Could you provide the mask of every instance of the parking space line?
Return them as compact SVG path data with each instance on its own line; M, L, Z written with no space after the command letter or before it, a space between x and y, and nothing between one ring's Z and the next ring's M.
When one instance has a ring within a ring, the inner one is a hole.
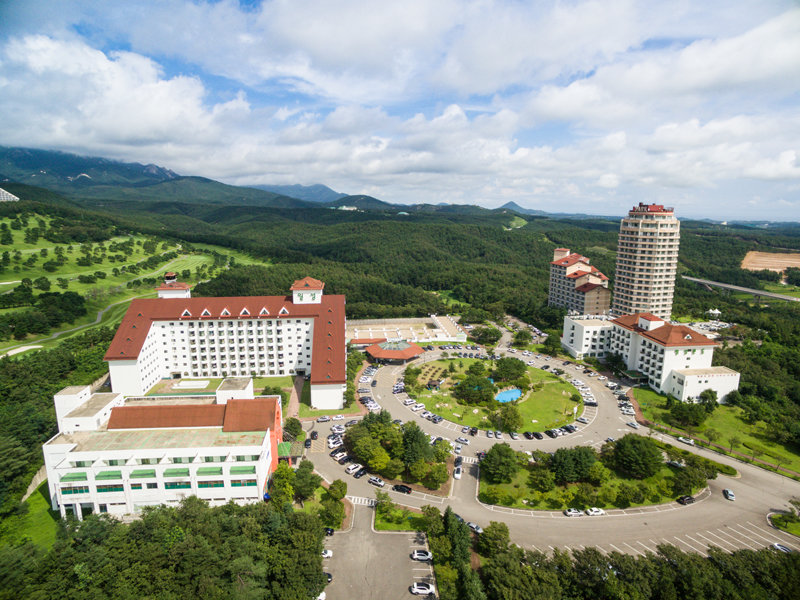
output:
M682 539L676 536L673 538L677 540L677 541L685 546L689 547L692 551L697 552L699 552L697 548L691 544L682 540ZM702 552L705 553L704 549Z
M718 547L724 550L727 550L718 543L699 532L696 532L696 535L706 541L709 547L714 546ZM715 536L722 542L734 548L734 550L741 549L736 545L721 539L719 536ZM707 534L714 535L710 531L706 531Z
M704 554L707 554L707 546L703 546L702 543L687 534L685 534L685 536L694 542L700 545Z
M609 543L609 544L613 549L622 554L624 554L624 552L616 546L613 544Z
M734 524L734 527L739 527L743 529L749 533L758 537L770 544L771 544L778 540L776 540L773 538L771 539L763 536L758 533L752 531L748 528L741 524Z
M632 550L635 554L644 556L643 555L639 550L638 550L629 544L625 542L626 543L622 543Z
M765 529L757 525L750 522L746 522L758 531L762 531L771 535L777 536L777 541L779 541L785 545L789 546L795 549L800 549L795 537L780 530L774 529Z
M636 543L642 546L646 551L651 552L655 552L643 543L641 541L637 541Z
M737 532L730 533L721 528L716 530L721 534L742 543L750 549L760 549L761 545L751 538L743 535ZM746 538L750 543L746 541L740 540L740 538Z

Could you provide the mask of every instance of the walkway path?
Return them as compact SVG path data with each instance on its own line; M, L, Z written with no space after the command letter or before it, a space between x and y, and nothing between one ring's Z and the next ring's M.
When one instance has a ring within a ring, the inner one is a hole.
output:
M299 411L300 399L304 382L304 377L297 375L294 380L294 384L291 390L289 402L283 419L292 417L297 418L299 415Z

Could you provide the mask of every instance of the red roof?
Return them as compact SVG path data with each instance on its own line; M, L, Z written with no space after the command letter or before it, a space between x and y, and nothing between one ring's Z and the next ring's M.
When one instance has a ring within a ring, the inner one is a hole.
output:
M585 263L588 267L590 259L576 253L573 253L565 257L557 260L551 261L551 264L559 266L568 267L580 262L581 263Z
M294 304L290 297L275 296L227 297L156 299L136 299L132 301L105 355L104 360L134 360L138 357L153 321L212 320L315 318L312 347L311 384L346 383L345 312L345 297L341 295L325 295L318 304Z
M278 396L272 396L253 399L230 399L227 404L180 405L126 406L112 408L108 426L108 430L127 429L179 428L220 427L226 432L277 430L280 423L276 424Z
M639 313L639 319L641 319L652 322L661 321L665 320L648 313Z
M608 280L608 277L594 267L587 265L588 271L584 270L579 270L572 273L566 276L567 278L574 279L590 274L591 274L604 280Z
M611 321L625 328L663 346L717 346L714 341L684 325L675 326L667 323L648 332L637 325L640 316L652 320L663 320L648 313L638 313L620 317Z
M379 343L366 348L365 352L371 355L373 358L385 360L408 360L421 354L425 351L416 344L408 342L406 347L402 349L383 349Z
M166 405L144 406L128 406L116 407L112 409L107 429L140 429L186 427L210 427L222 425L225 413L225 405L205 405Z
M596 283L586 283L579 286L574 289L581 293L586 293L596 288L601 287L599 288L607 289L602 284Z
M325 284L320 281L310 277L305 277L305 278L298 280L294 282L290 289L291 291L300 290L320 290L324 289Z
M387 340L387 338L354 338L350 340L350 343L356 345L367 345L378 344Z
M182 282L173 281L171 282L167 282L155 289L157 290L187 290L191 288L189 284Z

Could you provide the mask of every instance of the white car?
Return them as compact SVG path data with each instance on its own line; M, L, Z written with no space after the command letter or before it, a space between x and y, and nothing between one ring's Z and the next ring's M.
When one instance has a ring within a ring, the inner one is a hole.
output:
M332 420L336 421L340 420L344 420L344 415L340 414L339 414L332 417Z
M403 403L405 406L409 406L414 404L417 402L413 399L411 398L407 398Z
M607 377L602 375L598 377L599 382L600 381L604 381L607 380Z
M582 513L579 509L575 508L569 508L563 511L564 515L570 517L580 516L583 514Z
M461 454L461 453L463 449L462 445L458 444L455 444L453 447L453 451L457 454Z
M433 557L432 553L428 551L422 550L415 550L411 555L412 560L423 561L431 561Z
M459 466L454 469L453 474L453 478L456 479L461 479L462 475L462 467Z
M350 465L345 469L345 472L349 475L353 474L362 468L362 464L354 463Z
M470 444L470 440L468 438L462 437L457 437L454 442L456 442L463 445L468 445Z
M322 558L332 558L333 554L332 550L328 549L326 549L322 551Z
M421 582L414 582L410 589L411 593L415 595L424 595L435 594L435 587L433 584Z
M626 425L633 428L634 429L638 429L640 428L639 424L633 421L629 422L627 422Z
M414 405L411 408L412 411L419 411L423 409L424 408L424 404L418 403Z
M683 436L678 436L677 440L683 443L694 446L695 445L694 440Z
M581 417L576 418L576 421L584 424L588 424L589 421L584 417L581 416Z
M429 411L426 410L421 413L420 414L421 417L426 419L433 414Z
M595 507L591 507L591 508L585 510L586 515L591 516L600 516L605 515L605 511L602 509Z

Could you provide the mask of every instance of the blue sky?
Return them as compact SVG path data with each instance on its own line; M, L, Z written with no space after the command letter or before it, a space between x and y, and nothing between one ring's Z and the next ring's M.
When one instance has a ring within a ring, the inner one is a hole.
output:
M409 0L398 2L302 0L192 2L175 0L108 2L69 0L0 1L0 144L46 148L162 165L182 174L207 176L233 184L324 184L344 193L372 195L390 202L471 203L495 208L509 201L540 210L619 215L641 200L669 204L683 217L800 220L800 7L793 1L728 2L600 0L591 1Z

